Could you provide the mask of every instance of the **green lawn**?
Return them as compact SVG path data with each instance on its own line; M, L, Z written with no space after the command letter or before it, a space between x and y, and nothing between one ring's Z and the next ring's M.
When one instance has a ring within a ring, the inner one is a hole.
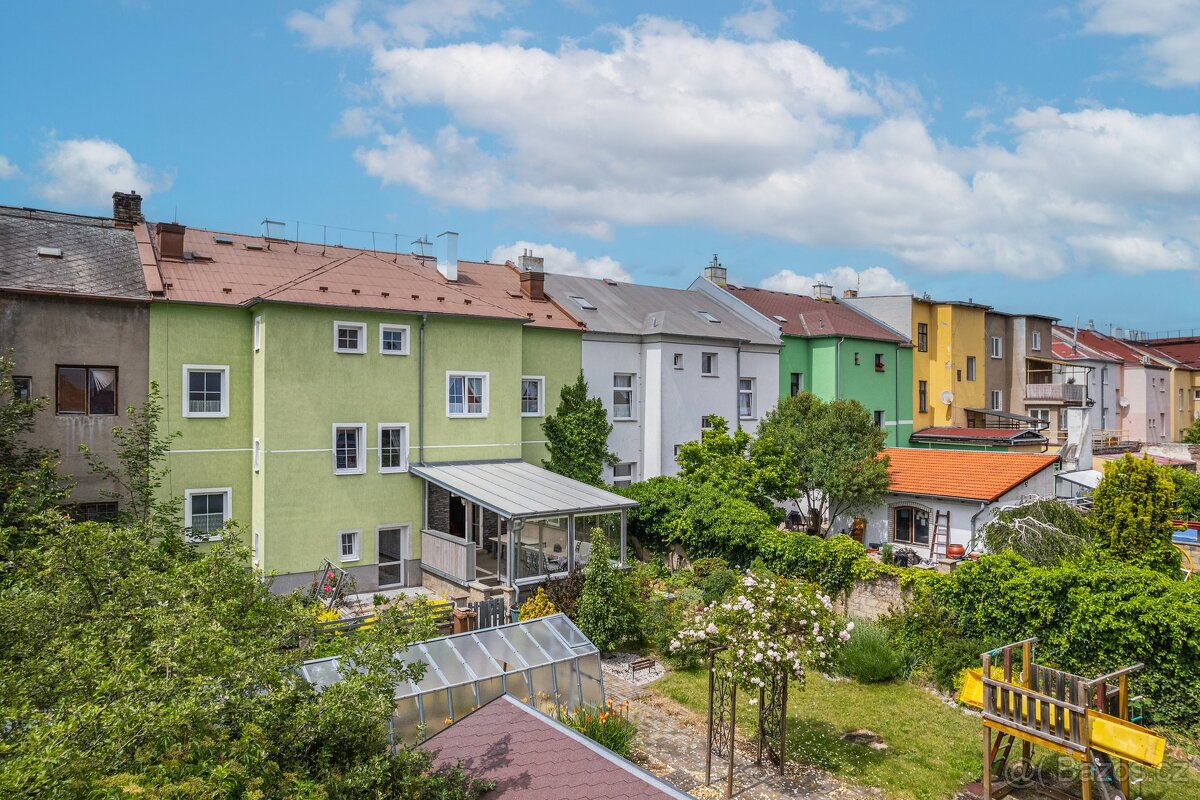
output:
M868 685L811 676L805 690L792 689L788 702L788 731L789 757L827 770L851 782L881 788L897 798L912 800L941 800L952 797L966 783L979 778L981 759L981 726L978 718L946 705L918 686L907 682ZM1200 776L1170 761L1159 774L1150 770L1141 792L1145 800L1200 800ZM707 712L707 671L699 670L673 672L654 685L655 690L702 714ZM865 727L882 736L890 749L882 752L841 741L841 734ZM752 737L758 711L739 696L738 729Z

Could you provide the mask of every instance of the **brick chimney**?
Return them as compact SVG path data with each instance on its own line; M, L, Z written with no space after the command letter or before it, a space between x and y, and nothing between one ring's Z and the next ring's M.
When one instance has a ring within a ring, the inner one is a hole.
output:
M182 260L184 249L184 235L187 227L176 223L169 223L161 222L156 224L157 243L159 256L163 258Z
M843 298L858 298L858 289L845 289L842 294Z
M144 221L141 209L142 198L135 190L128 193L114 192L112 196L113 208L113 218L116 223L129 226Z
M526 250L519 258L518 268L520 272L521 289L523 294L533 300L542 301L546 299L544 288L544 258L534 256L530 250Z

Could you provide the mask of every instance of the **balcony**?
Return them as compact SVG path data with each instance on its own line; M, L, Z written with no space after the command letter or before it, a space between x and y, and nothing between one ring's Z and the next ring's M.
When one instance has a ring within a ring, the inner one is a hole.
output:
M1086 388L1083 384L1052 383L1042 383L1038 384L1026 384L1025 391L1025 399L1026 403L1039 402L1056 402L1082 404L1085 400Z

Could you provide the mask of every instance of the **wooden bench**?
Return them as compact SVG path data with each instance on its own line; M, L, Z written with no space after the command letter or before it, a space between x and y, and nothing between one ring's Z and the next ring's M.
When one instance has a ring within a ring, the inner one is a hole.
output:
M642 670L651 671L656 665L656 661L652 658L643 658L632 661L630 665L631 675L631 679L636 678L638 671Z

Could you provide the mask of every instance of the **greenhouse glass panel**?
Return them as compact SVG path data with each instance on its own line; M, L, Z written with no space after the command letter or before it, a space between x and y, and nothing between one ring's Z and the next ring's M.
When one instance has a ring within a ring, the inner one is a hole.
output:
M397 742L416 743L418 735L431 736L482 704L504 692L552 713L557 703L572 710L584 702L595 705L603 703L604 689L598 650L564 614L557 615L466 633L437 638L420 643L397 655L399 663L423 666L424 674L418 682L404 681L396 685L393 730ZM301 666L302 676L318 691L338 681L354 665L342 663L337 657L309 661Z

